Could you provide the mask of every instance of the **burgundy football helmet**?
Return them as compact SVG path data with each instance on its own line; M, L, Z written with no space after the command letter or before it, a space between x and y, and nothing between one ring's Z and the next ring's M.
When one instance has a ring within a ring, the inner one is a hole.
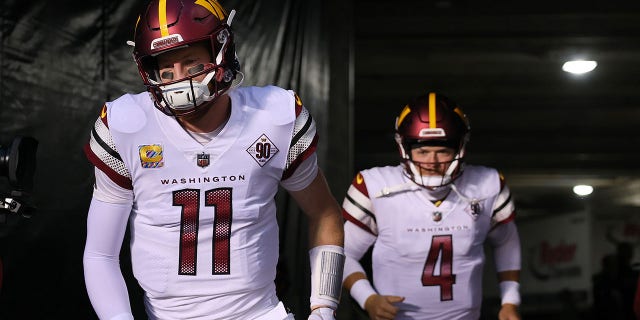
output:
M174 115L176 110L182 111L181 114L193 112L206 101L212 101L227 92L240 69L230 26L235 10L228 14L216 0L151 0L138 19L135 30L133 54L143 81L157 108L169 115ZM168 51L202 43L205 43L211 54L212 62L183 78L163 83L158 72L157 56ZM207 74L203 81L199 82L193 78Z
M440 94L432 92L418 97L405 106L396 120L395 128L396 132L395 136L405 169L405 174L416 183L422 186L432 188L448 185L462 173L465 148L470 136L470 127L468 119L461 109L454 101ZM443 176L422 176L419 169L411 158L411 147L422 145L431 146L445 146L457 150L454 158Z

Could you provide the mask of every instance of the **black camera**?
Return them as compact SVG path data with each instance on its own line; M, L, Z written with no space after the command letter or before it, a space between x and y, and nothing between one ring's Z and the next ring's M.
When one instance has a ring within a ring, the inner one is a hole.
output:
M26 218L30 217L33 211L34 207L31 200L31 194L33 187L33 181L36 165L36 154L38 142L35 138L24 136L14 138L10 145L6 146L0 145L0 176L7 179L8 185L4 184L0 185L0 223L6 219L6 214L19 214Z

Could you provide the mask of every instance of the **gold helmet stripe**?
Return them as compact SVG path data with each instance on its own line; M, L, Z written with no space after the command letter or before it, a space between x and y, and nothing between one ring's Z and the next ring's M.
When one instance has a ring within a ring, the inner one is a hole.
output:
M466 127L469 127L469 121L465 114L464 113L459 107L455 107L454 112L458 114L461 119L464 123Z
M406 105L397 119L396 126L396 128L399 128L401 124L404 119L411 111L409 105Z
M167 11L166 0L161 0L159 1L158 10L158 15L161 34L162 37L165 37L169 35L169 33L167 23Z
M429 93L429 127L432 128L436 128L436 93Z
M205 8L218 18L219 20L223 21L226 17L227 15L225 11L221 5L215 0L196 0L194 3L199 5Z
M141 15L139 15L136 21L135 25L135 29L134 29L137 34L138 28L138 26L141 19Z

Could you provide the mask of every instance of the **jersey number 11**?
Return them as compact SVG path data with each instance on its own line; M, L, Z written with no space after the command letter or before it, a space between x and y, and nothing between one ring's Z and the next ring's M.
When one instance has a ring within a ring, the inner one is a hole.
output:
M178 206L182 207L180 223L179 266L178 275L196 275L197 250L200 206L200 189L181 189L173 192L173 206ZM212 275L219 275L230 274L230 241L232 217L232 188L216 188L204 192L205 200L205 207L215 207L215 214L213 226Z

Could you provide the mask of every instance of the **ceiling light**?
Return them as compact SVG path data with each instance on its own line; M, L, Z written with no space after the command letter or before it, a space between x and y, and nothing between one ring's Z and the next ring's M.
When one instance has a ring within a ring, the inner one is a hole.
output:
M573 192L577 195L582 197L590 195L593 191L593 187L589 185L577 185L573 187Z
M563 64L562 69L567 72L574 74L583 74L591 71L595 69L597 65L597 61L588 60L590 61L582 60L571 60L573 61L568 61Z

